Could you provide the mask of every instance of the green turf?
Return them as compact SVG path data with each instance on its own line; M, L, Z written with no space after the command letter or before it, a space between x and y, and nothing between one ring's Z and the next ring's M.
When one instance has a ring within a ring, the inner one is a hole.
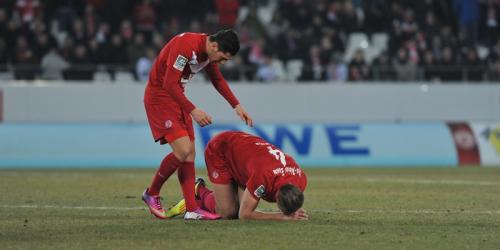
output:
M152 178L154 169L138 170L123 169L110 170L0 170L0 249L246 249L500 249L500 168L392 169L306 169L309 178L305 207L310 213L310 220L305 222L243 221L192 221L186 222L181 219L165 220L154 219L145 209L140 199L140 194ZM172 178L164 188L165 204L171 205L181 197L176 178ZM275 208L274 204L262 204L260 208L266 210ZM198 170L198 175L205 175L204 171Z

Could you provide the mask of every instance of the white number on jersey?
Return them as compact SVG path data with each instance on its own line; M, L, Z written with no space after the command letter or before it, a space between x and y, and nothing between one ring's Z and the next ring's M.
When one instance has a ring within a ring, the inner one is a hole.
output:
M283 166L286 166L286 162L285 155L283 152L278 149L273 149L272 147L268 146L267 148L270 154L274 156L277 159L275 160L279 160Z

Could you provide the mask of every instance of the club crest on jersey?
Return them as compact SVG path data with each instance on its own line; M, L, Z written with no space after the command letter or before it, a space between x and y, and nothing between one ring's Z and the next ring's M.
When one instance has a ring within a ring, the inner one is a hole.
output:
M264 185L260 185L254 192L254 195L259 198L260 198L264 195L265 191L265 189Z
M168 129L172 127L173 123L171 120L166 120L164 125L166 126L164 127Z
M183 71L185 66L188 61L189 60L185 57L181 55L178 55L178 56L173 66L176 69L180 71Z
M215 179L217 179L219 176L218 172L214 171L213 170L212 177Z

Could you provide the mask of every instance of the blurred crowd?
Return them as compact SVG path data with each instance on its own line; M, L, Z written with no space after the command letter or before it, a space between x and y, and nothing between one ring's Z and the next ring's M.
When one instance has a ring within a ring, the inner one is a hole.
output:
M102 74L118 81L118 74L125 72L138 82L146 82L150 68L158 52L170 38L185 31L211 33L223 28L233 28L238 32L241 42L241 51L234 59L222 67L223 73L228 80L244 80L266 82L280 81L317 81L340 82L363 81L500 81L500 0L253 0L119 0L1 0L0 5L0 72L12 72L15 79L78 80L91 80Z

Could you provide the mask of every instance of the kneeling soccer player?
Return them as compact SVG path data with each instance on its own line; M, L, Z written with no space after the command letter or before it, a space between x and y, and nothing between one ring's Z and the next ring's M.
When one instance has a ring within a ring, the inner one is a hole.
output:
M221 133L212 139L208 144L205 151L205 159L210 180L213 184L213 191L206 187L203 179L199 178L196 183L196 195L197 201L201 208L229 219L286 220L307 220L308 216L305 210L301 208L304 200L303 192L307 184L307 177L292 157L284 153L275 146L258 137L242 132L230 131ZM265 212L255 211L261 198L269 202L276 202L280 212ZM183 213L183 200L170 210L169 214L174 215Z

